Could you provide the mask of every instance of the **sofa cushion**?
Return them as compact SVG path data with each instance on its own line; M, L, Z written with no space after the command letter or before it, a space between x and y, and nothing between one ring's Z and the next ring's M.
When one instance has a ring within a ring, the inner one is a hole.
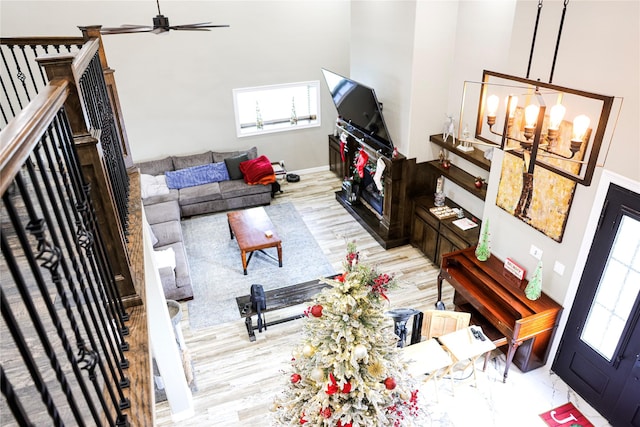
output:
M159 175L155 176L146 174L140 174L140 181L141 195L142 199L146 199L150 197L162 195L168 195L170 191L166 184L166 180L164 175Z
M154 176L161 175L168 171L174 170L173 158L168 157L167 158L156 160L138 163L137 166L139 169L141 174L146 174Z
M172 157L174 166L174 170L186 169L194 166L198 166L208 164L213 162L212 151L208 151L204 153L182 156L176 156Z
M178 198L179 194L177 189L170 189L168 194L164 194L150 197L146 199L143 199L143 203L145 206L157 204L172 201L177 203Z
M242 154L247 154L248 160L257 158L257 147L254 146L247 150L243 151L242 150L229 152L213 152L213 162L222 162L225 158L235 157Z
M154 233L153 234L153 230L148 222L147 221L146 225L152 244L152 246L156 246L158 242L158 240Z
M174 249L176 265L174 274L170 267L165 267L160 269L161 280L165 294L172 294L167 290L167 285L178 288L191 286L191 281L189 271L189 265L186 256L185 248L183 242L178 242L162 247L158 247L157 250L164 250L170 247ZM163 276L167 274L170 270L173 273L171 278L171 274L166 280Z
M222 197L219 184L230 181L223 181L219 183L218 182L205 184L192 187L183 188L179 190L179 204L182 206L204 202L218 200L222 199Z
M174 271L176 267L176 259L175 252L172 246L162 250L154 250L154 257L156 268L170 267Z
M224 161L226 165L230 179L235 180L243 179L243 175L240 169L239 165L243 162L249 160L248 155L246 153L233 157L225 158Z
M173 243L182 242L183 236L180 221L169 221L165 222L151 225L154 233L158 240L158 244L156 246L157 250Z
M274 171L270 161L266 156L263 155L257 158L240 163L239 168L242 173L247 184L254 184L259 183L261 179L274 174Z
M220 172L219 167L212 163L204 164L174 171L170 171L166 173L167 187L175 189L182 189L187 187L191 187L219 181L219 180L228 179L226 175L222 176Z
M218 183L223 199L239 198L245 196L267 193L271 192L271 185L248 185L242 180L231 180L229 181L225 181Z
M145 215L148 223L152 225L172 221L180 221L180 209L177 201L167 201L151 205L145 205Z

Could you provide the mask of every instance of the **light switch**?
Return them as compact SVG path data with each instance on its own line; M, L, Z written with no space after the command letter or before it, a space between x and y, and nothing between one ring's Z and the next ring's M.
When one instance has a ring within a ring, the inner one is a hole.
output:
M558 261L555 261L554 266L554 272L561 276L564 274L565 267L566 266Z

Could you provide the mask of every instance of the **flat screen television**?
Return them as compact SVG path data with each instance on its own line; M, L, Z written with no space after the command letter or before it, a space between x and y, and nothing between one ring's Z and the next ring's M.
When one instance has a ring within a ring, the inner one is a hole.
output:
M365 137L366 143L376 150L389 157L392 155L394 147L383 117L381 106L376 97L374 90L364 85L328 70L322 69L323 74L337 111L342 120L349 124Z

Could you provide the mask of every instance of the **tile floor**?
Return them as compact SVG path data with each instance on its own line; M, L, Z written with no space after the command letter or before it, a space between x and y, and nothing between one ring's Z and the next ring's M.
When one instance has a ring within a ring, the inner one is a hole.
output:
M471 369L454 372L454 378L465 378L454 381L453 392L450 380L446 378L425 383L421 388L425 418L424 426L442 427L491 426L510 426L543 427L547 425L538 415L571 401L595 427L610 427L610 424L548 368L542 367L524 374L517 367L511 366L506 384L502 380L506 358L502 354L490 361L485 372L482 371L483 357L477 361L477 388L474 383ZM438 388L438 396L434 394L436 383Z

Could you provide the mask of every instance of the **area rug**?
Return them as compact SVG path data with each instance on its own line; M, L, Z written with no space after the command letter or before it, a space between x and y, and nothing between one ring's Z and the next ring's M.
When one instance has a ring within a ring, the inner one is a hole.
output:
M282 241L283 266L279 269L275 248L265 249L266 253L276 258L276 260L260 252L255 252L248 266L248 275L243 274L240 251L236 241L231 239L228 226L226 213L221 213L196 217L182 221L182 227L191 274L194 296L193 300L188 302L189 322L193 330L241 319L236 302L236 297L248 294L252 284L261 284L266 291L292 285L335 274L335 271L324 255L293 204L287 202L264 207Z
M583 414L570 402L549 411L539 415L547 425L552 427L561 426L570 426L593 427L593 424L589 422Z

